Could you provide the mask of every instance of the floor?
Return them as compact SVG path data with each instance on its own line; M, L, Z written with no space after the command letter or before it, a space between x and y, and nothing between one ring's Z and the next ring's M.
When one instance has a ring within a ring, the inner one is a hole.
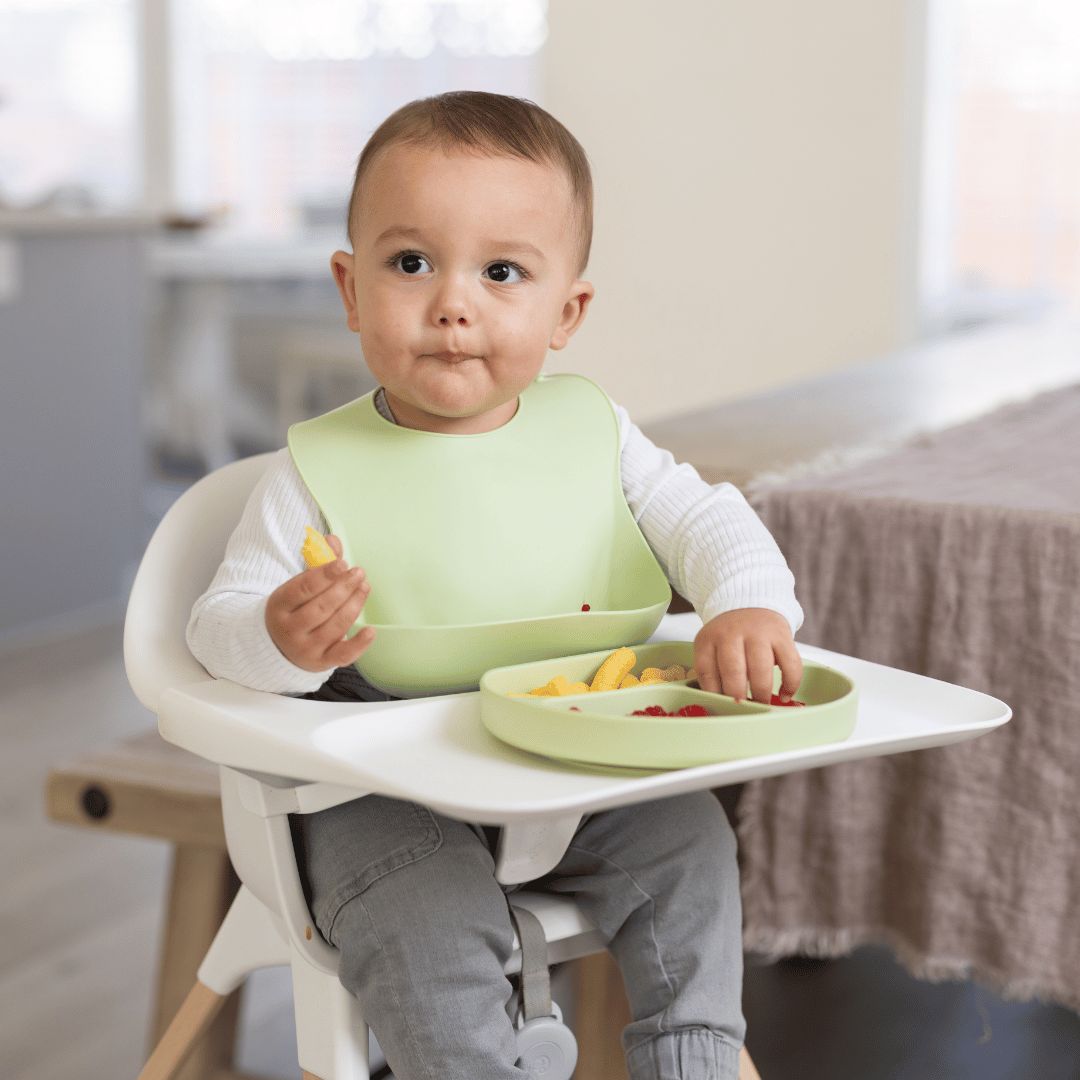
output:
M45 819L42 806L43 777L52 764L152 724L154 718L134 699L123 673L118 626L0 658L0 944L0 1072L5 1080L118 1080L136 1076L144 1055L167 869L167 848L158 842L55 825ZM749 963L743 996L749 1024L748 1045L765 1080L1080 1080L1080 1016L1053 1005L1009 1003L967 983L925 984L909 978L882 949L866 948L836 962ZM1051 324L957 339L750 400L648 427L647 432L681 458L744 479L872 442L892 443L922 429L944 426L1047 387L1080 381L1080 333L1074 324ZM248 990L242 1021L240 1067L267 1077L297 1078L289 986L284 970L259 973Z
M764 1080L1077 1080L1080 1076L1080 1016L1062 1006L1005 1001L991 991L964 981L933 984L913 980L882 947L864 947L836 961L791 960L765 965L749 960L744 981L744 1010L748 1024L747 1045Z

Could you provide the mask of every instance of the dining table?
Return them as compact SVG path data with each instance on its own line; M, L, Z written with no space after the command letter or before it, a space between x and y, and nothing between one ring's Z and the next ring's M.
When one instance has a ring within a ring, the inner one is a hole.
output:
M1080 856L1080 384L1072 383L1008 403L970 421L912 435L893 446L767 475L746 485L746 493L788 560L805 617L796 641L979 690L1011 705L1013 721L978 740L751 780L741 791L737 806L746 946L765 955L837 956L865 943L885 943L913 974L933 980L973 978L1015 999L1040 998L1080 1010Z

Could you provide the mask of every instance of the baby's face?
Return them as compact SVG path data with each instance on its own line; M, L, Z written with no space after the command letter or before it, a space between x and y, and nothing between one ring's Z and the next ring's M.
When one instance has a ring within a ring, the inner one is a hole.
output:
M396 420L407 426L446 433L471 433L495 429L515 415L517 397L539 374L549 348L561 349L580 323L594 289L576 273L575 214L569 182L558 170L516 158L442 152L436 148L399 144L388 149L364 181L358 214L352 226L354 254L335 253L334 270L353 331L359 331L365 360L385 390Z

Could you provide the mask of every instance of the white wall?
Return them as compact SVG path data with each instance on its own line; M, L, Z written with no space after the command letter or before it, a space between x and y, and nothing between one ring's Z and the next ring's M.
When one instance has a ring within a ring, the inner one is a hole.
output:
M886 352L910 339L915 327L915 251L923 0L550 0L545 105L579 137L592 160L597 188L596 234L589 274L598 294L586 323L565 353L552 355L551 370L574 369L596 379L641 422L727 401Z

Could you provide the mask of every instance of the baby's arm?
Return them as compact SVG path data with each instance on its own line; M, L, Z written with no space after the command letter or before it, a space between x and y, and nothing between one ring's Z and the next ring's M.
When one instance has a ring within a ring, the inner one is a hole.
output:
M331 580L342 573L345 565L327 564L335 569L321 568L327 588L317 588L318 575L306 570L301 554L306 525L326 533L326 522L299 475L287 450L282 450L257 485L227 546L225 557L209 589L194 605L186 636L192 653L215 676L274 693L301 694L317 690L331 674L339 658L324 651L319 669L297 663L279 647L266 621L272 597L276 597L272 610L292 612L326 592ZM298 602L299 594L286 588L291 581L308 576L309 585L303 587L307 600ZM292 616L293 631L319 609L318 604L301 617ZM307 652L295 658L314 662ZM322 597L323 607L333 597ZM327 627L327 637L335 629ZM307 643L316 647L317 639Z
M775 541L738 490L728 483L711 488L690 465L677 465L671 454L654 446L631 422L625 411L617 407L622 435L622 481L627 500L640 528L675 588L692 603L705 624L695 639L695 665L702 687L713 692L721 689L738 699L745 697L748 680L754 699L768 702L772 692L773 664L779 664L782 673L781 698L789 698L801 681L801 661L792 638L802 621L802 612L794 594L794 580Z

